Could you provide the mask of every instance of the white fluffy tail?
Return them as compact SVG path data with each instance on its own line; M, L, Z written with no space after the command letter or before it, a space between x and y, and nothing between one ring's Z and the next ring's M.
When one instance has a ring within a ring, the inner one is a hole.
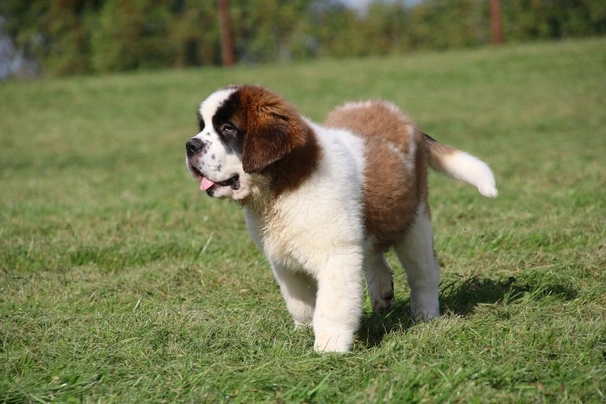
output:
M488 165L479 159L463 151L458 151L450 155L444 156L442 163L443 172L456 180L461 180L477 187L478 191L483 195L487 197L496 197L498 193L496 188L494 175Z
M481 160L465 152L439 142L424 133L429 153L428 160L431 167L437 171L441 172L457 180L461 180L475 186L481 194L487 197L496 197L498 193L495 182L495 178L491 170L487 164Z

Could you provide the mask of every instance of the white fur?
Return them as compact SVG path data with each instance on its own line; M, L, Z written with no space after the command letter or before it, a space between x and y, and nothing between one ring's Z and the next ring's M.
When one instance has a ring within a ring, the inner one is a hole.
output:
M439 308L438 295L440 278L439 267L433 247L433 234L430 217L424 205L419 205L415 219L407 234L394 248L397 256L405 269L410 290L410 301L412 314L415 320L423 319L428 320L439 316Z
M446 174L455 179L464 181L476 186L479 192L483 195L489 197L496 197L498 193L496 188L494 175L486 163L475 157L463 151L458 151L452 154L444 156L441 161Z
M367 248L364 263L364 273L373 309L377 312L384 313L390 309L394 295L392 278L393 278L391 269L388 265L383 254L371 252L371 250Z
M221 187L216 189L214 196L221 198L230 198L236 200L241 199L256 191L255 183L251 179L244 171L239 157L232 153L227 153L213 125L212 119L216 111L225 101L228 97L236 91L236 88L227 88L214 92L200 105L199 112L205 123L204 129L195 136L204 143L205 154L192 157L189 162L193 164L209 179L214 182L219 182L227 180L237 174L240 179L240 187L237 191L227 187Z
M420 204L417 208L415 218L405 236L394 245L394 249L399 260L406 272L410 291L411 312L415 320L430 320L439 316L439 303L438 298L440 277L439 268L433 246L433 234L430 216L424 204ZM392 273L383 255L367 250L364 265L365 275L373 308L379 312L386 312L391 306L393 295Z
M212 122L212 118L214 114L227 98L235 92L238 88L232 87L219 90L213 93L207 98L203 101L200 107L199 111L203 117L208 126Z
M311 177L294 192L282 194L274 202L269 202L271 215L252 207L246 207L247 224L252 237L263 249L269 261L288 308L297 326L312 325L315 333L315 350L322 352L345 352L350 349L362 310L362 289L363 237L361 190L363 163L363 143L360 139L345 131L330 130L311 124L324 155L331 156L321 160Z
M376 102L371 100L366 100L364 101L356 101L348 102L341 106L340 108L345 109L343 110L351 109L366 108L371 106Z

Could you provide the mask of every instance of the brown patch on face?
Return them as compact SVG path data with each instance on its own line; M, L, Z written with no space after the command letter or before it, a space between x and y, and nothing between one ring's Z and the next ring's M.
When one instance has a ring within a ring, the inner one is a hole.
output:
M296 148L305 146L307 134L306 126L295 109L279 96L261 87L255 86L244 86L239 88L238 95L246 113L247 124L242 159L244 171L248 173L258 172L274 162L282 158Z
M314 132L306 123L294 107L277 95L261 87L247 85L238 88L238 93L243 110L233 119L246 128L242 156L242 164L245 172L269 174L272 190L276 194L298 187L314 170L320 155L320 150Z
M376 251L384 251L401 238L414 218L419 204L427 201L427 162L426 152L421 134L411 119L390 105L379 101L372 101L348 105L338 108L326 117L325 126L347 129L362 137L365 141L365 163L363 191L365 228L376 240L375 247ZM407 162L414 169L407 168Z
M277 161L268 168L271 174L273 191L277 195L283 192L296 189L303 181L309 177L316 168L321 152L314 133L311 128L307 127L308 134L304 145L294 150L283 158Z

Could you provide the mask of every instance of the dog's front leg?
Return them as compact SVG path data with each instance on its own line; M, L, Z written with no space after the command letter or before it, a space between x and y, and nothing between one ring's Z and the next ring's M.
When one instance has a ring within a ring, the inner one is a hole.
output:
M354 333L358 330L362 309L362 260L360 252L348 252L331 254L325 267L320 270L317 275L318 287L315 312L313 318L313 328L315 336L314 349L318 352L349 352L353 343Z
M294 271L285 267L279 262L271 262L274 277L279 285L288 310L292 316L296 327L311 325L314 311L317 289L317 282L309 275L301 271Z

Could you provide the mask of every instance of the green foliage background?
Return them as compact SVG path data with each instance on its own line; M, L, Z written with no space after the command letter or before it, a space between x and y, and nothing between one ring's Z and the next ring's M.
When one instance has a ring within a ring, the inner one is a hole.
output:
M0 403L448 403L605 403L606 395L606 97L606 38L599 38L396 56L220 68L188 69L1 83L0 89ZM429 177L435 244L442 275L440 297L444 316L430 323L412 323L406 275L391 253L396 299L393 310L384 316L372 314L369 297L351 355L315 355L312 330L295 330L266 260L248 235L242 210L234 204L206 197L184 165L184 143L197 132L195 108L210 92L223 85L249 82L267 86L295 104L300 112L319 123L333 107L347 101L381 97L397 104L434 138L478 156L490 164L497 177L498 199L483 198L471 187L432 173Z
M26 54L38 62L44 75L62 75L123 71L140 69L217 65L221 61L216 1L172 0L60 0L3 0L0 4L0 15L6 18L5 31ZM398 54L420 49L443 49L478 46L489 42L489 0L426 0L414 6L407 6L405 0L386 2L374 1L364 13L347 8L336 0L231 0L232 33L238 61L250 63L332 57ZM602 0L508 0L502 2L503 22L506 41L520 42L601 35L606 34L606 3Z

